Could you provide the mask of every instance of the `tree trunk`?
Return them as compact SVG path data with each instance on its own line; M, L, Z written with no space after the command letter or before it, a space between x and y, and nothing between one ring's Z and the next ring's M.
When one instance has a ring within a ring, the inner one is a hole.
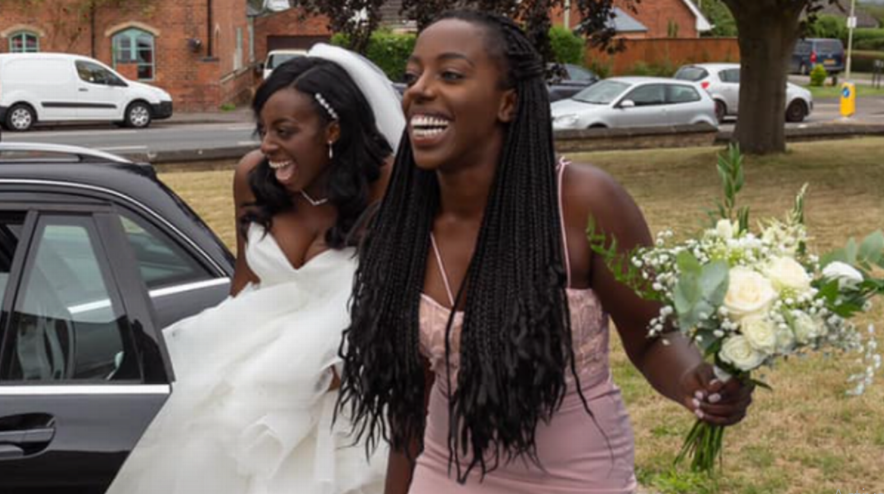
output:
M724 0L735 18L739 34L738 39L741 55L740 101L738 110L739 116L733 136L743 151L749 154L766 154L785 152L785 117L786 85L790 58L799 34L800 15L805 5L795 6L796 2L781 2L774 0ZM787 8L784 3L790 4Z

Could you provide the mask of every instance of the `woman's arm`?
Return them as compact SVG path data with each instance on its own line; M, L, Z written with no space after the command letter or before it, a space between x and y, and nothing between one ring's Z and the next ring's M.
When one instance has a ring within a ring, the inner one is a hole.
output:
M248 184L248 173L257 166L263 159L263 154L257 149L244 156L236 166L233 185L234 204L235 208L236 256L234 276L231 285L230 294L235 296L250 282L258 282L258 277L249 269L245 256L245 247L246 241L239 226L240 220L247 209L246 205L256 200Z
M411 484L417 457L420 453L420 443L416 437L409 442L407 451L402 449L390 448L384 494L407 494ZM425 374L424 403L424 412L426 415L429 402L429 398L435 377L429 366L429 362L425 361L424 370Z
M647 338L648 322L659 315L660 303L642 299L631 289L617 281L601 256L589 254L589 245L584 234L580 251L590 255L586 277L617 327L629 359L659 393L684 406L713 423L730 424L741 420L751 400L751 386L743 386L734 379L726 386L715 380L710 365L704 362L697 348L678 332L673 331L660 338ZM609 239L617 239L619 253L624 254L637 246L651 246L652 239L643 215L628 193L607 174L593 167L585 166L572 166L566 170L569 193L565 193L566 203L566 221L581 221L584 231L590 217L594 218L597 229L605 233ZM717 394L711 403L703 399ZM572 224L569 232L577 226Z

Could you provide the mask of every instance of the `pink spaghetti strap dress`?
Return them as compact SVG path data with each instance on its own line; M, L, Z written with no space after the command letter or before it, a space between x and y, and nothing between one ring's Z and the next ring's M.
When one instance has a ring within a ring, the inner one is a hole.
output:
M501 465L483 478L477 468L472 471L465 484L457 483L455 466L449 470L448 433L449 422L445 352L445 329L451 310L426 295L422 296L420 311L420 346L436 377L430 396L423 452L418 458L409 494L626 494L634 492L637 487L634 471L634 437L619 389L612 381L608 357L609 337L608 320L593 289L577 289L567 288L577 370L582 390L595 419L588 415L577 392L573 375L567 374L568 389L562 405L548 424L539 423L536 433L537 453L543 469L532 463L519 459ZM451 332L451 382L456 384L459 365L459 348L463 314L457 312ZM434 238L433 246L452 306L453 298ZM559 164L559 185L561 197L561 178L566 162ZM569 261L566 252L565 261L570 283Z

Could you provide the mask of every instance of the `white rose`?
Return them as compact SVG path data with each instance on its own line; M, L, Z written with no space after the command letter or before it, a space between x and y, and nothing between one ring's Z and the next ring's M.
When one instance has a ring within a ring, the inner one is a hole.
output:
M771 261L767 268L765 273L771 281L776 289L780 291L787 290L791 290L798 294L802 294L810 289L811 278L801 264L789 257L777 257Z
M760 366L764 359L764 355L752 348L751 344L742 335L735 335L726 339L722 345L719 355L722 360L731 364L744 371L750 371Z
M717 222L716 227L716 232L719 237L725 239L729 239L733 238L735 230L734 226L732 222L726 219L722 219Z
M800 311L793 312L794 320L793 318L792 327L797 341L801 344L807 344L813 339L821 335L823 326L823 321L816 319L805 313Z
M766 317L755 315L744 317L740 323L740 332L754 349L765 354L771 354L775 352L777 347L777 339L776 328L772 322Z
M829 264L824 268L822 273L823 277L832 280L837 280L841 289L848 288L854 288L863 281L863 274L848 264L838 261L836 261Z
M739 321L744 317L754 314L762 314L766 312L778 295L769 279L759 273L744 267L734 267L729 272L729 280L728 289L722 305L727 309L731 320Z

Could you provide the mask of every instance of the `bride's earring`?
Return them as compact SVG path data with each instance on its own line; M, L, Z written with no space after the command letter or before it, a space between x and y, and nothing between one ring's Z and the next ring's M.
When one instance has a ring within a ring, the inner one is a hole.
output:
M328 156L330 161L333 160L334 155L333 150L333 145L334 143L330 141L328 144L329 149L328 150Z

